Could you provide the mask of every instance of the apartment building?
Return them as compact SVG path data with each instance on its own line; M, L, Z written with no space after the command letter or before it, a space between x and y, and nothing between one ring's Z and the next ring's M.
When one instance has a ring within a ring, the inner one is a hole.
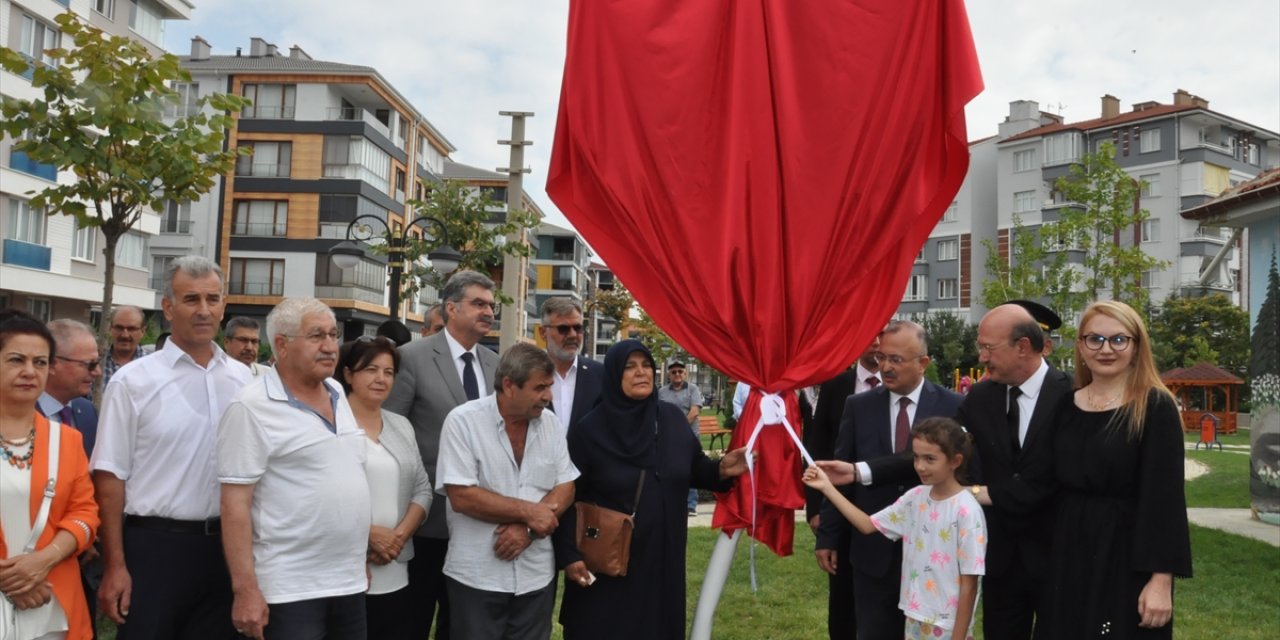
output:
M346 340L371 333L390 316L387 256L368 249L355 268L341 269L332 262L328 250L346 238L349 222L365 214L384 222L389 233L403 233L403 225L415 217L406 200L423 197L430 187L441 182L447 158L456 148L373 67L315 60L297 45L284 52L262 38L252 38L247 49L237 48L232 54L215 55L207 42L197 36L180 64L191 73L191 82L176 89L193 100L210 92L229 92L250 98L253 104L239 113L227 144L252 148L210 194L198 201L172 204L161 219L160 232L150 249L150 272L157 277L174 257L196 252L218 260L227 274L229 315L264 316L284 297L315 296L333 307ZM420 326L426 305L417 297L401 304L402 319L412 327ZM375 223L373 230L379 239L385 230ZM419 228L405 232L420 237Z
M1008 261L1009 239L1016 216L1027 232L1059 219L1063 208L1071 206L1053 186L1087 152L1096 152L1105 141L1114 144L1117 164L1132 177L1144 183L1138 203L1151 217L1119 240L1128 247L1137 241L1145 252L1170 266L1137 275L1156 304L1169 295L1227 294L1237 305L1241 303L1242 278L1246 278L1245 240L1230 230L1181 217L1180 213L1211 200L1224 191L1280 163L1280 135L1210 109L1209 101L1179 89L1170 103L1140 102L1123 112L1118 98L1103 95L1098 118L1067 124L1061 116L1040 111L1037 102L1025 100L1010 102L1010 110L996 137L971 142L971 166L957 197L924 246L905 290L899 316L948 311L958 313L976 323L986 310L980 303L982 281L987 278L985 240ZM1069 263L1078 266L1083 260L1082 253L1067 247Z
M70 318L96 323L100 307L104 276L103 237L95 228L79 228L72 216L49 215L29 205L29 192L38 192L60 182L75 181L74 174L31 161L25 154L13 150L13 140L5 138L0 141L0 308L22 308L43 319ZM162 53L164 26L170 20L188 20L194 5L184 0L0 0L0 43L37 64L57 64L45 51L66 45L54 19L69 10L109 34L133 38L154 54ZM131 304L147 309L159 308L149 280L148 245L160 230L160 215L145 211L137 225L121 239L117 249L113 299L116 304ZM23 77L0 70L0 93L13 98L34 99L40 96L31 85L31 69Z
M543 222L538 228L536 238L537 242L535 255L530 261L536 276L532 286L530 304L531 314L529 323L537 345L546 347L538 329L541 325L540 307L548 298L560 296L572 298L585 307L590 288L589 271L593 254L579 235L574 230ZM583 353L591 357L584 344Z

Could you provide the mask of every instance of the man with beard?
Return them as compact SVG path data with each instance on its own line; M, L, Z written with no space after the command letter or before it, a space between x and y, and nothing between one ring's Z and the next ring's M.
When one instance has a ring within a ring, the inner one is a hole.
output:
M574 497L574 480L579 474L570 459L557 415L543 410L550 404L554 366L548 354L533 345L522 343L509 347L496 368L494 394L465 404L448 413L441 438L436 490L446 494L450 541L444 569L448 582L452 637L462 640L549 638L555 593L555 563L550 535Z
M258 321L244 316L237 316L228 321L224 329L224 348L229 355L247 366L255 378L261 375L268 367L258 363L260 340L260 325Z
M430 477L437 478L437 457L444 420L451 410L463 403L491 394L498 355L478 342L489 333L495 318L495 283L485 275L472 271L459 271L452 276L441 291L445 329L428 338L415 341L400 348L401 365L392 390L383 408L408 418L413 427L423 463ZM435 500L432 505L427 519L414 536L415 555L409 563L410 589L418 606L415 627L428 631L438 608L435 633L437 640L449 639L449 609L443 571L449 536L445 520L445 500Z
M112 308L109 320L109 331L112 341L107 351L107 356L103 361L102 385L104 390L117 370L127 364L145 356L146 352L141 347L140 342L146 327L144 313L139 307L125 305Z
M555 364L552 391L552 408L561 422L566 433L599 401L604 366L597 361L579 356L584 331L582 307L570 297L551 297L543 303L541 311L542 322L540 330L546 345L546 350Z

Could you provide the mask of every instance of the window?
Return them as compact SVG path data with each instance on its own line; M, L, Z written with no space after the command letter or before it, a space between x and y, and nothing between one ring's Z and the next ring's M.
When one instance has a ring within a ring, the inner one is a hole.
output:
M42 209L31 207L28 202L23 200L11 199L9 207L9 219L7 227L6 238L37 245L45 245L45 233L46 215Z
M178 94L170 98L170 102L166 106L165 113L166 117L179 118L184 118L193 116L199 112L199 105L198 101L199 83L175 82L171 88Z
M386 290L388 284L386 267L380 263L367 259L361 259L354 268L347 270L339 269L327 255L317 255L316 284L320 286L353 286L380 293Z
M147 237L139 233L130 232L121 236L118 240L116 248L116 262L118 266L122 266L140 269L147 269L148 265Z
M114 8L114 0L91 0L91 5L93 10L109 18L113 18Z
M161 220L160 234L190 234L191 222L191 202L169 201Z
M47 323L52 320L51 313L51 301L48 299L42 299L30 298L27 302L27 311L42 323Z
M278 119L294 119L296 96L296 85L268 84L245 84L242 89L242 95L254 103L243 110L242 117L249 118Z
M957 220L958 214L958 201L953 201L944 212L940 222L953 222Z
M77 220L74 225L72 251L72 258L93 262L95 258L97 228L92 226L82 227Z
M45 52L60 47L60 32L53 27L31 16L23 14L22 19L22 28L20 44L20 52L29 59L50 66L56 65L56 60Z
M959 241L955 239L940 240L937 245L937 258L939 261L948 260L955 260L959 258Z
M956 278L944 278L938 280L938 286L937 299L956 299L958 296L958 283Z
M1161 133L1160 129L1140 130L1139 139L1140 143L1139 148L1140 153L1158 152L1161 148Z
M288 210L288 201L254 200L256 201L237 201L233 221L232 234L243 236L261 236L282 237L287 234Z
M1249 164L1256 166L1260 166L1260 146L1256 143L1251 143L1246 146L1245 157L1245 161Z
M1080 153L1080 134L1075 132L1046 137L1044 142L1045 152L1045 166L1067 163L1078 160Z
M254 151L250 156L238 156L236 166L236 176L265 177L289 177L291 161L291 143L285 142L260 142L254 141L243 144Z
M925 250L923 246L915 258L915 263L927 263L925 255Z
M136 33L154 43L159 44L163 42L164 26L163 11L154 0L135 0L130 17L130 28Z
M283 296L284 272L284 260L274 259L260 259L230 258L230 275L227 292L234 295Z
M1013 213L1025 213L1037 210L1039 207L1037 195L1035 191L1023 191L1014 193L1014 202Z
M1162 195L1161 190L1161 174L1148 174L1139 176L1139 179L1143 184L1140 195L1144 198L1160 197Z
M150 287L158 291L162 290L165 272L169 265L177 256L153 256L151 270Z
M927 301L927 293L928 279L926 275L920 274L918 275L913 275L909 281L906 291L904 294L903 301Z
M1159 288L1159 270L1153 269L1143 272L1141 279L1141 287L1148 289L1154 289Z
M577 291L577 270L572 266L555 266L553 269L553 279L551 284L551 288L559 290L566 290Z
M395 187L394 196L397 201L403 203L405 200L406 173L403 169L396 168L395 173Z
M1033 170L1035 167L1035 154L1033 148L1014 152L1013 156L1014 172L1024 172Z
M323 155L323 177L354 179L361 180L370 184L383 193L387 193L390 185L390 155L366 139L360 136L325 136Z
M1160 231L1160 221L1157 219L1147 219L1142 221L1141 226L1141 242L1146 243L1155 242L1159 241Z

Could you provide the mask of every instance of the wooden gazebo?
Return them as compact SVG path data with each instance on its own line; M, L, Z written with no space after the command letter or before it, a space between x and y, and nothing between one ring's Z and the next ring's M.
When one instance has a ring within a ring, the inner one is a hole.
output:
M1229 434L1237 431L1237 414L1239 402L1239 388L1245 383L1242 379L1210 363L1202 362L1187 368L1176 368L1161 374L1162 381L1179 400L1183 431L1199 431L1200 421L1205 412L1217 417L1220 432Z

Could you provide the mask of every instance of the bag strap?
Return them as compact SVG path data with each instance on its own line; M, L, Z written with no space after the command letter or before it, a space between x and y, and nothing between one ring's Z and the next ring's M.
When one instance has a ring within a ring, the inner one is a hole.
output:
M24 553L30 553L34 551L37 542L46 527L52 502L54 497L57 478L60 446L61 423L55 419L49 419L48 480L44 492L42 502L32 526L31 532L24 549Z
M633 509L631 517L634 518L638 510L639 502L644 484L644 481L647 470L641 469L637 486L637 488L633 504Z

